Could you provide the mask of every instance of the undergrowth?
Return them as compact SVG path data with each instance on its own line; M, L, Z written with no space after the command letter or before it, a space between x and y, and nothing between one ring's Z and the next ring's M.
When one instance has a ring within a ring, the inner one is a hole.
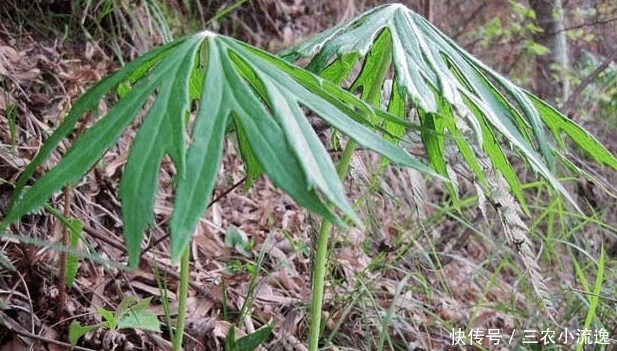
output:
M17 31L16 38L25 37L29 35L70 45L83 45L87 43L95 43L114 55L119 62L132 59L152 48L172 40L173 35L168 23L174 10L168 7L168 3L154 0L147 0L137 3L126 0L64 0L42 1L7 0L0 10L0 15L9 21L12 29Z
M500 233L501 226L488 223L477 216L477 197L464 197L458 205L448 204L433 195L429 205L433 214L420 223L409 219L411 214L404 194L391 193L380 187L362 193L362 201L367 202L372 211L363 213L367 228L376 228L376 232L367 234L361 255L366 259L363 269L354 271L348 261L342 260L340 252L358 246L356 242L337 240L338 246L334 253L341 265L335 265L329 278L334 296L327 314L334 319L327 325L333 329L327 338L335 344L365 350L407 350L412 345L427 349L453 343L452 333L462 329L467 344L474 344L479 350L492 350L496 345L485 342L489 329L500 330L499 343L521 350L560 349L566 345L576 348L579 334L591 331L586 347L595 342L599 330L614 336L616 317L612 292L615 288L615 259L605 256L610 244L615 242L617 232L602 215L583 217L570 211L560 199L547 197L540 189L540 183L530 183L524 186L531 208L531 238L535 242L552 301L560 312L552 319L540 313L541 307L532 303L536 295L521 264L519 256ZM541 331L556 333L541 347ZM593 345L594 350L608 350L614 342L609 336L608 345ZM341 278L340 266L347 266L347 278ZM598 271L605 275L597 282ZM515 346L509 338L520 341ZM387 179L389 184L400 180ZM384 332L383 326L388 326L388 332ZM473 341L474 332L478 342ZM593 233L600 230L605 234Z

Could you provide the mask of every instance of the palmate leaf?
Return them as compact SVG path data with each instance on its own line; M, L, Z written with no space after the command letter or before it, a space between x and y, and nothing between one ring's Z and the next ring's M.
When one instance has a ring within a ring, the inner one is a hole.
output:
M131 267L137 265L143 232L153 221L153 207L158 186L158 175L163 155L169 155L175 166L175 196L170 224L172 260L176 263L187 244L199 218L203 215L213 189L221 160L225 135L228 130L236 130L241 156L247 160L247 173L253 177L265 172L275 185L287 192L300 205L340 225L344 224L341 215L360 223L348 202L329 156L307 121L301 107L307 107L362 146L374 150L395 162L437 176L427 166L412 158L397 146L381 138L366 126L384 114L331 83L269 54L230 38L205 31L153 50L100 82L82 96L19 179L3 225L10 223L40 206L66 183L77 183L135 120L140 111L146 112L132 144L120 185L124 234ZM62 139L72 132L78 119L89 111L95 111L99 101L117 95L119 99L113 108L72 143L61 160L30 187L24 187L37 166L46 159ZM196 108L193 125L188 124L192 106ZM334 212L325 202L333 204L340 212Z
M445 175L445 166L442 153L443 136L449 129L449 135L455 137L467 134L490 158L494 167L504 176L518 201L524 205L524 200L516 174L507 160L499 143L500 134L521 153L534 169L544 177L575 206L574 201L551 173L554 166L553 146L545 132L545 127L549 127L558 143L562 145L560 132L564 133L599 162L617 169L617 160L595 139L586 131L549 106L526 91L514 85L467 53L422 17L402 5L394 4L375 8L346 23L332 28L280 54L285 60L294 61L303 57L313 57L306 69L329 78L334 74L332 67L349 67L354 65L355 61L381 49L376 46L391 45L393 77L399 93L393 91L391 102L404 99L419 110L422 122L420 130L432 166ZM461 141L457 140L461 155L481 181L483 176L471 152ZM439 122L438 119L462 119L471 132L453 131L451 127L462 125L455 121ZM373 82L381 87L387 85L386 80ZM384 32L391 39L384 43ZM339 80L346 78L334 75Z

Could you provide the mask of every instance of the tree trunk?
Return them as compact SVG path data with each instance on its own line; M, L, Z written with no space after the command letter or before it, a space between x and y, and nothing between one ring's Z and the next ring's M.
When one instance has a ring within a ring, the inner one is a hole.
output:
M549 49L549 53L546 55L538 56L536 60L536 92L542 98L554 104L558 102L562 103L566 100L569 93L569 85L566 74L569 66L566 36L564 28L563 8L561 0L529 0L531 8L535 11L536 17L536 25L543 30L536 35L535 41Z

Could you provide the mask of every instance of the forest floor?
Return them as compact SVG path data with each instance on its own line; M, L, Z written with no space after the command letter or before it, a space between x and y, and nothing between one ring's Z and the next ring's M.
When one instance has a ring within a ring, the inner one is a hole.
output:
M568 222L551 211L544 220L530 219L540 265L555 301L558 313L552 321L541 308L514 249L510 247L497 226L479 223L473 198L457 212L439 185L430 183L429 218L419 223L409 210L415 204L406 191L411 185L408 173L392 167L383 173L380 189L368 189L352 178L347 189L352 202L362 199L368 204L357 210L366 222L366 230L339 231L331 239L330 263L323 315L327 324L322 334L328 350L377 350L380 345L387 350L542 350L576 346L566 333L583 328L601 246L606 246L605 281L612 281L600 291L604 295L615 291L616 223L615 199L600 190L600 185L576 179L567 179L580 197L593 204L601 225L593 221ZM79 183L73 185L68 199L60 193L50 201L51 207L83 222L83 235L79 249L93 253L80 260L78 272L63 309L58 309L60 251L45 243L58 243L64 227L54 216L44 211L29 215L10 228L10 232L33 240L0 239L1 250L16 270L0 264L0 350L68 350L68 330L73 321L89 326L101 322L100 308L115 312L124 304L151 298L148 308L163 324L161 333L132 328L117 330L99 327L82 337L77 345L80 350L171 350L165 315L176 316L177 267L170 266L166 226L171 214L173 168L169 160L162 163L155 212L156 225L147 232L139 267L134 271L126 270L118 187L130 140L125 137ZM232 141L228 141L213 200L191 242L191 278L185 350L223 350L231 327L236 327L236 335L248 334L268 323L274 332L260 350L305 350L311 290L311 244L318 222L264 178L258 179L250 190L243 190L244 171ZM121 65L108 44L101 41L65 41L60 35L43 34L16 21L1 21L0 26L0 157L0 212L5 213L16 178L71 107L72 102L88 88ZM324 6L310 12L296 2L258 1L265 13L285 13L286 20L273 17L258 18L247 9L238 12L240 26L260 29L245 32L243 39L272 50L295 42L337 21L351 18L358 10L343 0L338 8ZM601 299L594 328L606 328L612 339L617 338L617 316L611 299ZM609 149L617 155L617 143L603 123L586 121L585 125L606 142ZM538 197L537 208L562 207L562 202L550 199L538 185L528 185L530 196ZM456 345L452 332L477 333L477 345ZM126 60L148 48L120 44ZM540 341L543 328L556 332L554 344ZM62 156L58 150L37 174L41 174ZM595 169L614 185L616 175ZM593 345L593 349L617 349L614 345ZM492 332L497 344L481 334ZM134 38L120 38L129 43L139 42ZM166 313L163 301L172 301Z

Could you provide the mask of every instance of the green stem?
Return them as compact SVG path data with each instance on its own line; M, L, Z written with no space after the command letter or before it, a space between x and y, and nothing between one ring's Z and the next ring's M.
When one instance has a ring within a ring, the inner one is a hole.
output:
M189 275L189 245L182 254L180 265L180 278L178 296L179 296L178 305L178 310L176 330L173 340L173 351L181 351L182 349L183 334L186 316L186 307L188 295Z
M337 173L340 179L343 179L347 173L351 159L356 149L356 144L353 140L349 140L338 164L337 169Z
M328 240L330 231L332 227L332 223L324 219L319 229L318 236L317 246L315 250L312 288L313 292L311 305L309 337L309 351L317 351L321 329L321 316L323 300L325 276L327 263ZM346 174L354 152L356 148L356 143L350 140L347 144L337 168L338 175L342 179Z
M314 261L312 288L313 292L310 317L311 318L309 334L309 351L317 351L319 339L321 332L321 317L327 259L328 243L329 234L332 227L332 223L324 219L319 230L315 252ZM387 74L391 59L391 51L387 46L385 52L385 57L382 52L377 53L379 63L375 69L370 72L371 77L369 86L365 86L367 82L358 77L350 89L353 92L360 86L363 86L361 99L375 106L380 106L381 88L384 80ZM347 173L353 155L356 149L356 143L349 139L337 167L337 171L339 178L343 179ZM366 60L373 60L375 53L370 51ZM390 41L386 39L386 43L381 43L381 45L391 45ZM329 205L331 210L333 205ZM359 86L355 85L359 82ZM363 76L364 72L360 74Z

